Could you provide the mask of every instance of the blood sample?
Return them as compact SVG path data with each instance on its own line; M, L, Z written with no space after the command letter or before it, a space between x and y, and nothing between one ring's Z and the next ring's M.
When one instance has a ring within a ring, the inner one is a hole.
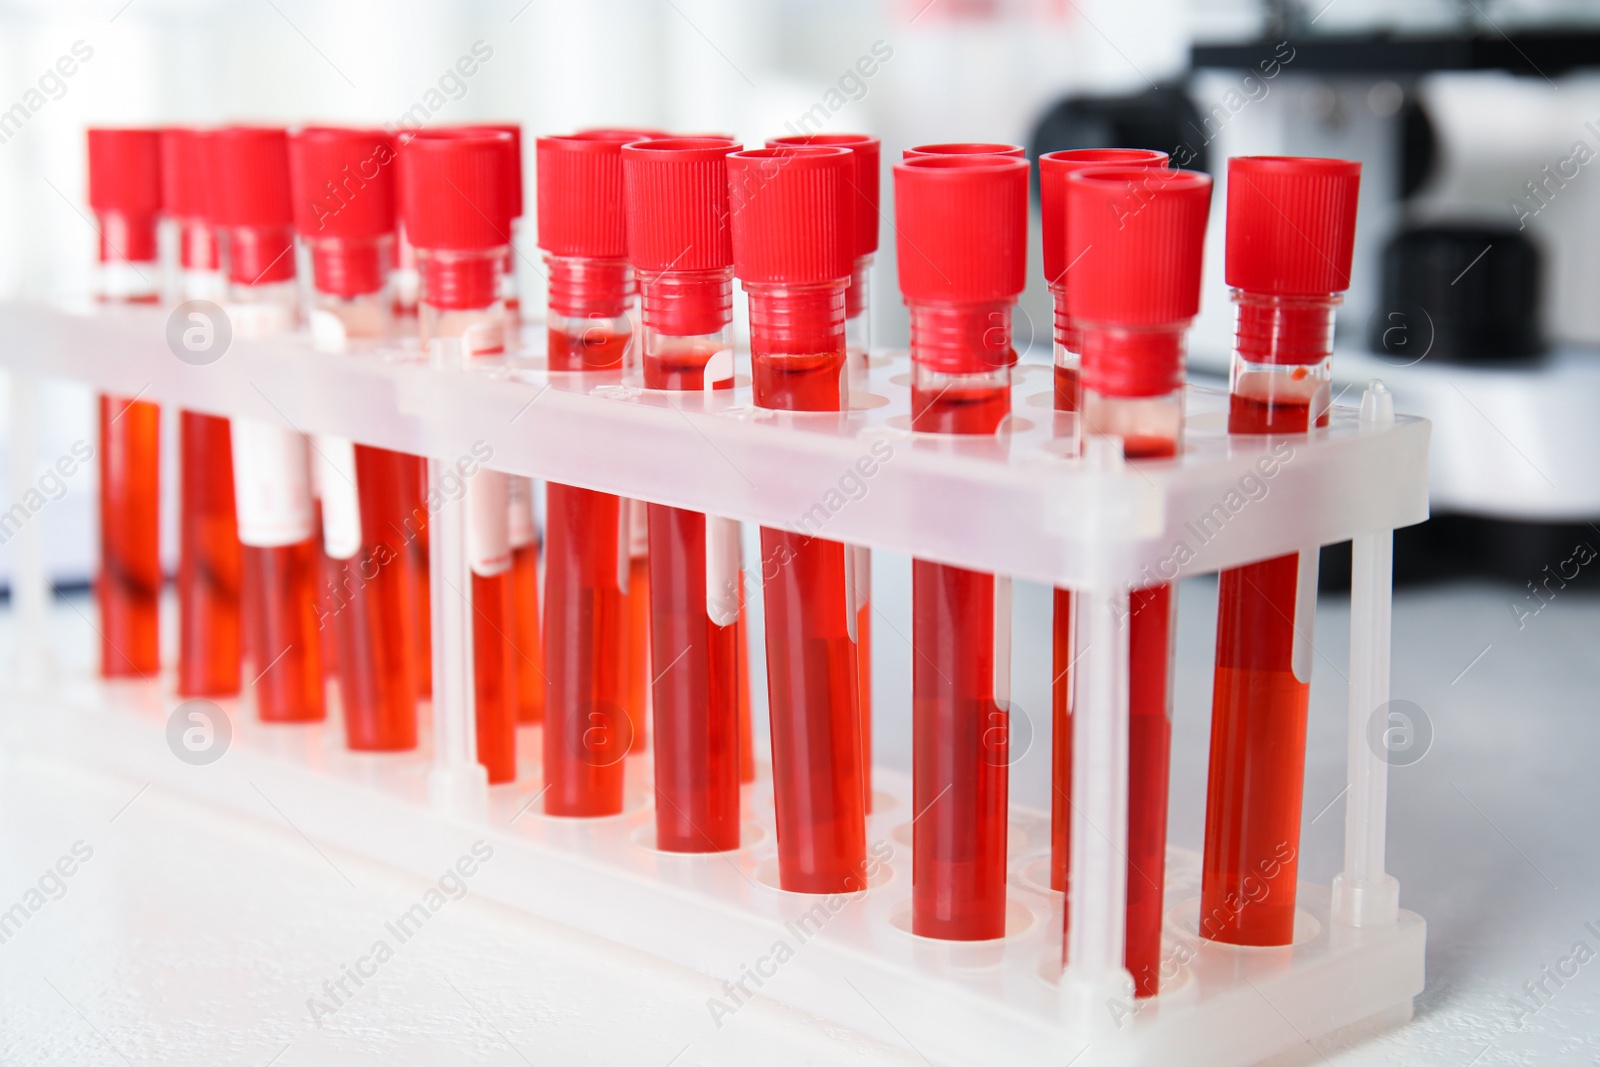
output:
M1149 168L1110 167L1077 171L1067 179L1066 278L1068 318L1077 326L1082 348L1080 414L1085 432L1121 438L1125 455L1133 460L1174 456L1182 429L1185 332L1199 307L1200 275L1212 181L1205 174ZM1129 590L1127 612L1129 673L1128 806L1125 961L1139 997L1158 992L1164 888L1170 735L1173 604L1171 585L1160 584Z
M255 646L251 656L258 711L264 721L312 721L324 718L324 677L317 622L320 552L317 546L307 440L283 422L236 418L231 425L237 517L247 579L256 589L246 606L256 617L245 629ZM214 131L205 141L212 158L210 200L214 222L225 239L228 256L228 315L235 338L265 338L290 332L298 321L292 215L286 131L272 128L232 127Z
M238 694L241 683L241 644L240 613L241 551L237 534L229 420L196 412L181 411L179 434L179 558L176 586L179 626L179 642L176 689L181 696L221 696ZM179 295L182 300L222 300L224 289L216 238L206 212L202 131L174 127L161 132L163 211L175 227ZM186 324L205 327L204 315Z
M547 486L544 663L547 685L543 739L546 814L562 816L600 816L620 813L623 804L624 758L634 743L628 710L628 592L631 581L628 502L613 495L552 483ZM538 230L549 282L548 361L552 372L588 372L599 380L620 379L631 336L622 149L624 135L596 134L538 139Z
M100 559L95 589L100 618L100 670L105 677L150 677L159 671L159 603L163 577L159 552L159 407L152 403L103 394L99 399ZM157 251L157 225L161 202L159 131L142 129L92 129L88 131L89 182L88 197L99 233L97 284L99 298L104 302L154 304L159 298L160 269Z
M1005 934L1010 643L1009 580L959 567L913 560L913 862L913 932L923 936L959 940L991 940ZM913 431L949 435L995 435L1010 412L1011 368L1017 358L1011 342L1011 309L1025 285L1029 165L1010 156L914 156L894 168L900 288L910 311Z
M865 788L861 746L856 618L845 545L801 532L761 529L773 777L781 886L793 892L836 893L864 890ZM853 159L845 148L762 148L728 156L734 268L748 295L755 402L759 407L800 412L842 412L846 405L845 293L854 264L854 227L841 225L853 208Z
M411 668L415 655L407 622L411 598L404 521L414 501L415 457L328 436L318 436L314 458L322 491L322 520L329 575L322 626L336 634L339 651L337 668L347 745L354 750L407 750L417 744L417 691ZM289 145L296 227L311 261L313 282L309 315L313 345L320 351L342 352L355 342L381 340L390 333L391 301L386 287L393 257L395 146L381 130L310 127L295 131Z
M908 159L928 155L995 155L1022 158L1026 158L1026 152L1023 146L1006 143L992 142L946 142L921 145L908 148L903 151L903 158Z
M738 716L739 526L736 521L653 503L647 506L651 659L664 666L652 684L657 848L674 852L728 851L739 847L739 720ZM642 362L646 387L676 391L728 390L733 387L732 274L726 156L739 148L732 140L658 139L624 147L629 259L639 283L642 306Z
M1289 945L1293 940L1318 552L1313 548L1222 572L1220 578L1210 760L1199 929L1203 937L1232 944L1260 946ZM1299 434L1327 424L1334 311L1349 283L1360 176L1359 163L1333 159L1248 157L1229 160L1226 271L1237 309L1229 424L1230 434Z
M641 501L634 500L624 503L628 575L624 605L626 617L625 703L632 740L630 754L639 754L647 748L651 702L650 637L651 604L649 578L648 527L648 507Z
M499 278L511 232L510 205L509 133L487 130L423 132L413 137L400 148L402 213L422 271L419 323L421 342L439 358L454 351L465 362L504 354L506 325ZM518 695L513 634L512 557L509 526L508 474L478 467L457 470L466 486L466 542L471 580L468 595L472 616L473 702L478 757L492 784L515 781ZM436 590L434 596L458 595L452 590Z
M509 475L507 485L508 507L508 538L512 553L513 656L517 680L517 721L521 724L535 724L543 721L546 685L542 672L542 652L540 636L538 570L538 541L533 512L532 481L525 477Z
M1077 412L1079 395L1079 344L1066 310L1065 272L1066 268L1066 179L1071 172L1093 166L1165 167L1169 156L1161 151L1128 149L1081 149L1046 153L1039 158L1039 192L1044 272L1053 301L1053 376L1054 408L1060 412ZM1071 793L1072 593L1059 587L1053 593L1052 678L1052 774L1050 875L1052 888L1065 893L1070 841Z
M787 136L768 140L769 147L796 146L844 147L851 151L854 165L851 179L855 257L850 286L846 292L846 328L847 360L852 383L864 386L868 375L871 337L870 288L871 267L878 245L880 204L881 146L879 139L864 134L834 133ZM850 546L852 557L852 588L855 601L864 778L867 812L872 811L872 730L871 593L872 587L871 552L866 546Z

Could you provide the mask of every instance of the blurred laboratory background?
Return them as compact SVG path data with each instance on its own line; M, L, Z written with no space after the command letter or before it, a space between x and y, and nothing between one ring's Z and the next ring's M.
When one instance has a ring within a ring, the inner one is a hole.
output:
M1219 222L1228 155L1274 153L1350 156L1365 163L1354 280L1338 322L1340 389L1383 375L1406 409L1435 418L1434 522L1400 536L1400 581L1483 573L1516 580L1535 573L1600 514L1600 431L1591 415L1599 386L1600 184L1585 175L1600 148L1600 6L1584 0L479 0L437 4L415 0L95 0L9 0L0 10L0 298L86 292L95 236L83 206L85 125L318 121L380 123L396 129L482 120L520 121L533 134L606 124L731 133L748 142L791 131L860 130L881 136L890 160L907 144L967 139L1026 143L1032 154L1061 148L1115 145L1167 149L1180 164L1216 174ZM1226 374L1232 316L1215 239L1190 364L1199 373ZM89 576L89 494L74 494L79 515L48 546L57 581L80 586ZM885 220L873 314L877 343L904 344L905 312L894 295L894 243ZM1020 309L1016 340L1024 360L1049 360L1049 300L1037 270ZM70 402L50 411L66 445L82 434L87 408ZM521 256L524 288L538 307L540 279ZM1330 582L1345 577L1337 551L1323 567Z

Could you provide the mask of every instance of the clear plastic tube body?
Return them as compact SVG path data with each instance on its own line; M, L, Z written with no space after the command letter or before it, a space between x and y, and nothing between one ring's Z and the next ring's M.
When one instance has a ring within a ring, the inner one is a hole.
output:
M1201 936L1233 944L1257 946L1288 945L1293 941L1311 663L1310 632L1315 610L1316 551L1278 557L1225 571L1220 576L1210 760L1200 916ZM1300 434L1328 424L1333 318L1338 296L1285 298L1236 292L1237 336L1231 375L1230 434Z
M543 739L546 814L561 816L610 816L622 811L625 759L633 744L633 727L628 711L629 630L627 593L631 580L628 502L613 495L552 483L547 486L544 660L547 687ZM586 372L620 379L631 338L627 291L631 273L624 261L545 256L551 296L547 327L549 366L552 372Z
M806 533L762 528L761 536L772 754L781 885L792 892L829 893L860 891L865 853L865 774L862 760L856 616L847 546ZM844 332L846 279L804 288L745 284L749 297L754 390L757 406L788 411L841 412L847 405L847 356Z
M100 563L94 586L100 617L100 670L105 677L151 677L160 670L159 602L163 578L159 553L159 407L147 402L107 395L99 397L99 455ZM96 213L101 234L97 289L102 302L152 304L158 302L161 273L156 250L156 225L154 217L133 217L111 210Z
M434 590L432 596L468 595L471 608L472 692L477 754L492 786L516 780L516 729L519 699L514 647L513 556L510 543L508 474L480 467L462 474L466 483L466 532L471 590ZM441 340L454 340L464 361L505 353L505 311L498 298L498 273L505 256L503 247L447 253L419 249L418 258L424 283L418 318L422 342L426 349Z
M415 644L411 620L411 581L405 519L414 505L415 457L339 439L319 440L315 462L319 465L328 576L322 623L332 627L338 643L337 668L347 745L354 750L409 750L417 744L417 687L413 674ZM392 242L388 238L373 242L314 241L313 339L321 348L341 349L350 341L384 339L390 332L390 299L386 286ZM336 295L327 288L349 290L351 274L378 288L355 295Z
M739 847L740 784L738 523L664 505L648 506L650 638L652 660L664 666L652 684L657 848L675 852L727 851ZM731 268L714 271L640 276L643 305L643 372L647 388L681 391L726 390L734 386L731 327ZM670 333L656 324L677 325L669 309L688 300L709 305L708 319L724 323L719 331L685 336Z
M1176 619L1173 585L1160 581L1128 591L1129 676L1128 821L1124 965L1133 977L1137 997L1157 994L1160 980L1170 760L1173 640ZM1157 459L1175 456L1182 431L1184 323L1123 329L1079 323L1085 370L1079 393L1083 433L1119 437L1127 460ZM1123 364L1124 375L1087 371L1091 361ZM1162 373L1152 375L1136 365L1147 362L1162 365Z
M987 940L1004 936L1009 748L1009 597L993 575L921 560L913 560L913 757L915 822L913 826L913 929L918 935L959 940ZM911 306L913 431L957 435L994 435L1010 411L1010 366L953 373L932 369L919 361L924 338L955 335L977 343L989 332L996 312L1009 322L1009 305ZM995 362L1012 360L1007 329L1003 350Z

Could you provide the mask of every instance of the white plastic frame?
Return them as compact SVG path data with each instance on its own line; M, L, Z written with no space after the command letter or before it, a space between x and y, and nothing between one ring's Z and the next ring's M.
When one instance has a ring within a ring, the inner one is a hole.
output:
M891 844L908 813L909 781L880 771L894 799L868 833L891 852L873 889L848 899L765 994L940 1060L968 1063L996 1052L1020 1062L1249 1064L1338 1030L1404 1019L1422 982L1423 921L1397 908L1398 886L1384 871L1385 765L1366 740L1369 716L1387 700L1391 531L1427 517L1427 422L1394 414L1387 392L1374 382L1358 410L1336 407L1328 431L1279 439L1229 438L1222 394L1192 388L1181 456L1173 461L1124 463L1114 442L1090 439L1080 457L1069 448L1071 418L1049 410L1050 367L1021 367L1007 431L994 438L958 441L909 433L905 358L881 354L847 416L777 414L753 408L746 385L730 393L669 395L581 375L545 373L537 346L471 367L403 345L331 356L298 339L233 343L213 364L197 366L174 357L164 309L0 305L0 363L14 372L13 462L28 460L30 377L62 377L176 408L271 421L428 456L434 475L487 442L493 468L706 512L1072 588L1080 597L1086 651L1078 669L1074 776L1072 968L1059 976L1060 902L1018 857L1009 885L1020 929L1000 942L958 946L914 938L894 921L910 887L909 848ZM1175 849L1169 867L1167 944L1178 973L1158 999L1134 1012L1121 956L1127 761L1126 637L1119 608L1129 585L1201 573L1347 539L1355 540L1345 869L1332 888L1300 887L1305 938L1286 950L1240 949L1198 941L1184 917L1198 888L1197 856ZM583 822L522 813L537 780L489 790L474 762L463 610L436 612L433 730L418 753L372 759L342 752L336 727L302 728L321 755L312 761L240 709L234 753L203 773L170 758L163 735L166 691L78 680L44 690L54 718L7 716L6 742L91 753L133 772L245 808L244 782L269 776L321 801L317 835L424 875L433 871L426 842L466 824L492 836L513 860L487 891L508 903L729 979L815 903L767 886L773 834L765 779L746 791L747 816L761 840L724 857L665 857L648 849L648 790L630 783L634 801L623 817ZM41 634L48 601L33 522L19 531L15 601L20 634ZM444 502L433 540L433 579L464 573L463 545ZM1036 850L1048 842L1047 818L1013 811L1014 834ZM648 782L648 760L634 758L630 781Z

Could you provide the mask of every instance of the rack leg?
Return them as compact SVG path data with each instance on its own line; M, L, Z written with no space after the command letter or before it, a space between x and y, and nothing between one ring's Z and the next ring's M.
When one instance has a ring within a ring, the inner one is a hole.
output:
M1125 588L1104 587L1073 592L1074 632L1081 637L1074 674L1076 697L1073 719L1070 862L1066 916L1066 962L1061 986L1068 1018L1084 1032L1097 1032L1117 1025L1117 1006L1133 1003L1134 983L1124 964L1126 899L1129 760L1129 597ZM1112 468L1122 465L1119 443L1102 437L1085 441L1085 458L1090 464Z
M1382 744L1374 744L1372 719L1389 701L1393 531L1385 530L1354 537L1351 595L1351 631L1347 741L1347 787L1344 868L1333 884L1333 918L1349 926L1370 927L1395 923L1398 911L1398 882L1384 870L1388 762ZM1381 382L1374 380L1367 388L1360 411L1363 431L1388 429L1394 422L1393 398Z
M26 690L39 690L48 686L54 675L54 655L49 641L51 588L44 563L44 519L36 515L16 529L12 537L13 565L10 584L16 636L15 655L15 677ZM10 382L10 475L13 497L20 500L22 489L33 484L38 475L37 463L39 387L36 377L13 372Z
M429 459L430 569L432 628L432 712L434 763L429 782L433 803L448 810L467 814L482 808L487 798L488 774L477 758L472 647L472 587L467 548L467 500L461 475L436 459Z

